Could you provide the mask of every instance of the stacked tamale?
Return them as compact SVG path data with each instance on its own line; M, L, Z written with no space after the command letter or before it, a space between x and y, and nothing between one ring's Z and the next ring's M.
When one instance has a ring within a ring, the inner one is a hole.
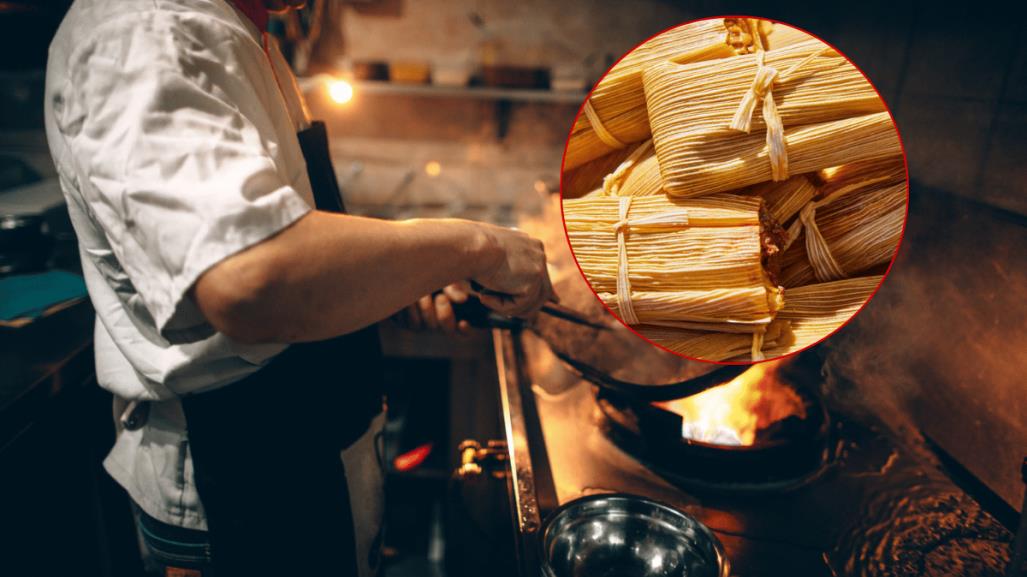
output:
M600 299L619 318L654 343L686 356L710 361L749 361L775 357L805 348L828 336L855 314L880 284L900 241L907 205L907 177L900 143L892 120L877 92L861 72L830 46L794 28L760 19L707 19L680 26L652 39L625 56L597 85L582 110L569 139L564 163L563 209L568 238L580 268Z

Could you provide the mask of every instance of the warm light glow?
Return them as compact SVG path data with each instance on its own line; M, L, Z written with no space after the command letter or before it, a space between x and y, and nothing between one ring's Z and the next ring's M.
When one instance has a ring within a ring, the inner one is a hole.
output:
M537 193L542 194L548 192L548 187L543 180L536 180L534 183L534 189Z
M338 80L333 80L328 83L328 90L330 98L335 102L339 104L343 104L347 103L353 98L354 92L353 86L345 80L337 79Z
M779 380L776 373L781 361L757 364L727 383L686 398L662 402L656 404L683 417L682 436L693 440L725 445L753 445L758 431L792 415L805 417L805 407L801 398L796 391Z
M828 180L832 179L837 172L841 169L841 166L834 166L832 167L825 168L821 170L821 176Z
M441 164L436 161L430 161L425 164L424 170L426 174L430 177L437 177L441 172Z

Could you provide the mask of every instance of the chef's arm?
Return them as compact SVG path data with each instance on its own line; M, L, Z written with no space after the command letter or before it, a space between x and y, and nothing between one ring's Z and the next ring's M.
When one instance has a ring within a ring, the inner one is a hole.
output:
M192 291L193 300L214 328L238 341L247 343L312 341L348 333L385 318L421 297L455 281L473 279L488 289L513 296L509 299L483 297L484 304L511 316L531 314L553 296L546 268L544 250L538 240L509 229L458 219L424 219L395 222L313 211L276 235L218 263L200 276Z

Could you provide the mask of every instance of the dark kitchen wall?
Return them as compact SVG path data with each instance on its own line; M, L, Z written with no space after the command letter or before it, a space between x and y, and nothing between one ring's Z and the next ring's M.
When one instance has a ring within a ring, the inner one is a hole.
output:
M356 60L427 60L434 63L474 60L485 43L497 63L532 66L581 66L599 74L614 60L651 35L681 22L689 13L688 3L659 0L612 1L570 0L555 2L544 0L523 0L516 2L505 0L374 0L347 5L343 19L342 29L347 57Z
M72 0L11 0L0 2L0 157L13 157L24 163L42 176L53 175L53 168L43 130L43 109L42 104L45 67L49 43Z
M1019 472L1021 460L1027 455L1027 381L1023 375L1027 360L1027 218L919 184L914 181L907 229L897 261L881 289L855 320L821 345L829 374L827 389L849 405L881 419L903 438L926 436L1014 508L1021 508L1024 489Z

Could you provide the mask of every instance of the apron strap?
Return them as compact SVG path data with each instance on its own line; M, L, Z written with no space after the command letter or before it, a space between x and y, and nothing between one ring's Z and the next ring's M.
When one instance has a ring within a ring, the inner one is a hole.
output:
M304 157L306 161L316 208L325 211L341 213L347 212L343 198L331 160L326 127L322 121L313 121L310 126L299 134L299 143ZM317 151L324 151L323 155Z
M383 367L377 327L373 325L362 330L325 341L294 344L253 375L219 389L182 398L197 489L207 514L214 568L219 577L272 574L299 575L366 575L376 567L381 534L356 536L356 530L375 532L375 527L355 527L350 492L368 483L349 483L350 475L375 475L377 471L346 471L342 454L364 435L382 409ZM345 209L332 165L324 123L316 122L298 133L317 209L341 213ZM370 544L370 551L357 550L357 543ZM374 495L359 495L360 500L378 498Z

